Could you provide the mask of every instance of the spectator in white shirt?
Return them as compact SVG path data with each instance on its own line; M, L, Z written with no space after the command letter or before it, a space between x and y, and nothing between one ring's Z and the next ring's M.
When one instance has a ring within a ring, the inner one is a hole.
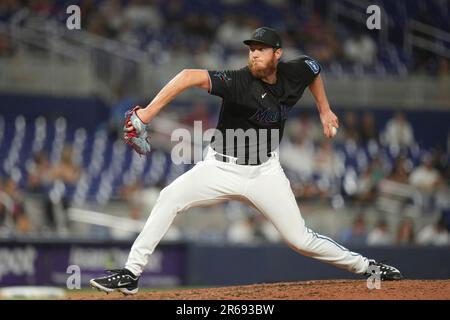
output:
M427 193L431 193L435 188L441 180L440 172L434 168L432 164L432 160L429 155L425 155L422 159L422 164L413 170L409 178L410 184L416 187L421 191Z
M417 239L417 243L421 245L430 245L441 246L450 245L450 235L446 227L445 219L441 218L434 224L430 225L423 228L418 234Z
M386 221L384 220L380 220L377 224L375 228L368 234L367 243L370 246L385 246L393 244L393 239L389 231L388 225Z
M350 61L354 63L360 64L364 66L369 66L373 64L376 59L377 52L377 48L375 43L373 39L369 36L365 35L361 32L357 32L355 35L345 41L343 47L344 54L346 58Z
M407 120L403 112L396 112L393 118L388 121L385 130L384 134L384 138L389 147L397 149L404 147L411 147L414 143L414 135L413 130L411 124Z

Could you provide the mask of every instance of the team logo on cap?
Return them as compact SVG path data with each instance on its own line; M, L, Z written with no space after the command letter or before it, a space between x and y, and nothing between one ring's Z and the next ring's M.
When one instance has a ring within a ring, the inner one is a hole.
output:
M254 38L262 38L264 34L267 31L264 29L260 29L256 31L254 35Z

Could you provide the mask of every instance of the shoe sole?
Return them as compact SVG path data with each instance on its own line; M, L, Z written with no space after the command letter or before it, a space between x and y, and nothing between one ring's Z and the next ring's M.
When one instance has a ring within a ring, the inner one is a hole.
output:
M114 289L107 288L99 284L93 280L90 280L90 284L93 288L98 290L101 291L106 292L108 294L116 290Z
M107 288L99 284L94 280L90 280L90 284L93 288L104 292L108 294L117 290L119 292L120 292L125 295L133 295L137 293L138 292L138 288L136 288L132 290L130 290L126 288L121 288L113 289Z
M126 295L133 295L137 293L138 292L138 288L136 288L132 290L130 290L125 288L121 288L117 290L123 294Z
M403 278L403 276L401 275L396 275L391 278L386 279L382 279L382 281L395 281L402 280Z
M388 278L382 277L379 279L382 281L394 281L403 280L404 278L402 274L397 274ZM371 275L364 275L365 278L368 279L368 277Z

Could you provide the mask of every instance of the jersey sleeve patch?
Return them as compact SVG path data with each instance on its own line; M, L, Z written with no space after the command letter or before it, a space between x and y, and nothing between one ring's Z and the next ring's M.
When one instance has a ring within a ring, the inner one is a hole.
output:
M320 68L317 62L313 60L305 60L306 64L307 64L314 74L318 74L320 70Z

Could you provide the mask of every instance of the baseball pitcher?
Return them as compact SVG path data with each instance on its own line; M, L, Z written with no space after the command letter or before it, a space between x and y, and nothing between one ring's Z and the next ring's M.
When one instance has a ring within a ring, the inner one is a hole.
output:
M141 233L134 242L124 269L109 270L108 276L90 280L92 286L108 293L117 290L125 294L135 294L138 290L138 280L150 256L172 223L176 215L192 207L208 205L232 199L242 201L255 208L270 220L290 247L299 253L360 275L369 277L374 266L379 269L381 280L401 280L402 276L399 270L351 251L329 238L319 234L306 227L288 180L279 162L278 145L282 138L285 122L290 109L298 102L307 87L315 98L326 138L332 138L339 126L338 119L330 108L320 74L321 66L311 57L303 56L291 61L280 61L283 52L281 39L274 29L263 27L254 31L252 37L243 43L249 47L248 66L238 70L226 71L185 69L173 78L156 96L146 108L136 107L127 113L125 125L125 139L138 153L145 154L151 151L146 129L156 115L178 95L188 88L197 87L207 90L211 94L222 98L222 105L216 130L203 160L162 190Z

